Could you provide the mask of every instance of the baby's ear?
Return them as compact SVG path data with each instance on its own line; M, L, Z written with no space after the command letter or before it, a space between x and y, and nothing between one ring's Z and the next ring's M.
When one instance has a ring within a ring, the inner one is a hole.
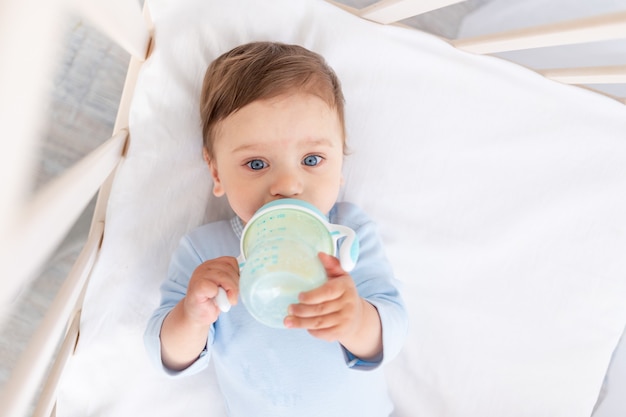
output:
M217 166L214 160L210 157L206 147L203 147L203 158L208 166L210 172L213 180L213 193L216 197L220 197L225 194L220 180L218 171Z
M224 189L221 182L218 169L215 161L209 161L208 164L209 168L213 181L213 193L216 197L220 197L225 194Z

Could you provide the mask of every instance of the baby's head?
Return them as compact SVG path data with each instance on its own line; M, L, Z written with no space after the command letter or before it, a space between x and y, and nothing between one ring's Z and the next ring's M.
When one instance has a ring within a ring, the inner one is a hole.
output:
M240 46L220 56L209 67L205 76L201 99L201 113L203 129L204 156L213 177L213 193L217 196L226 195L233 210L246 223L263 204L281 198L294 198L307 201L326 213L336 201L342 181L342 167L345 148L344 99L338 78L322 57L300 46L263 42L257 42Z
M293 92L309 93L317 96L326 102L328 106L336 110L344 135L344 152L345 145L344 99L340 83L334 71L328 65L322 56L300 46L271 42L254 42L239 46L225 53L212 62L205 74L200 104L203 132L203 144L209 158L213 158L213 146L217 127L222 120L253 101L268 99Z

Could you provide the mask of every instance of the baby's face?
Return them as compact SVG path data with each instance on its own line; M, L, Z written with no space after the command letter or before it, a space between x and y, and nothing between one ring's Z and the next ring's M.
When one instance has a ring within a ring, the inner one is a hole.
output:
M213 159L209 164L214 181L213 193L217 196L226 195L231 207L244 222L248 222L255 212L265 203L282 198L295 198L311 203L324 213L328 212L336 201L342 181L343 143L343 130L336 111L315 95L303 93L293 93L266 100L261 100L250 103L220 122L217 127L213 151Z

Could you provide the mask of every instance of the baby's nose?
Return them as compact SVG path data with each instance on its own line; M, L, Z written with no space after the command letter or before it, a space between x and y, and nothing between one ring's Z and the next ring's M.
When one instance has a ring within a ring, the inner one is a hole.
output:
M285 171L278 173L273 179L270 191L271 195L275 196L290 197L296 196L302 193L303 189L303 182L298 173L286 170Z

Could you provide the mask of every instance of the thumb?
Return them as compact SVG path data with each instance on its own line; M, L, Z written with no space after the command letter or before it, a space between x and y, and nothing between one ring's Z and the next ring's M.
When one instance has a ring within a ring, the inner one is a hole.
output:
M328 278L336 278L345 275L346 273L341 266L340 261L335 257L331 255L327 254L323 252L319 252L318 256L323 266L326 271Z

